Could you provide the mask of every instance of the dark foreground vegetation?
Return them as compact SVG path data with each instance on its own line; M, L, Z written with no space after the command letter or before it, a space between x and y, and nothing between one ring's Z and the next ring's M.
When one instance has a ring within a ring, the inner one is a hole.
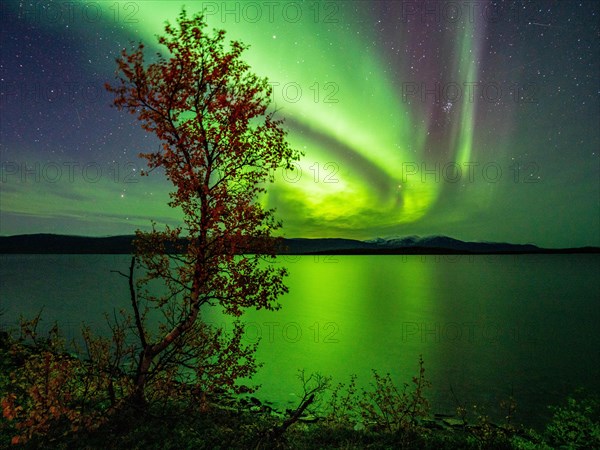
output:
M357 389L355 376L347 383L334 385L329 377L299 372L299 402L295 410L279 411L251 396L233 396L224 389L211 392L193 392L193 385L166 379L162 390L156 383L144 404L137 403L126 391L134 386L125 374L116 373L116 368L89 359L102 350L89 348L82 352L68 352L56 326L42 337L37 331L39 317L31 321L23 321L19 331L0 333L0 394L3 414L0 423L0 448L7 448L156 449L281 448L302 449L319 448L494 449L587 449L600 448L599 404L596 399L579 395L552 409L553 417L543 430L526 429L514 422L516 403L512 397L498 405L504 417L503 423L494 423L475 407L458 406L454 418L431 413L427 399L428 383L422 359L412 382L397 386L390 377L374 371L371 386L366 389ZM87 336L85 345L99 347L103 341Z

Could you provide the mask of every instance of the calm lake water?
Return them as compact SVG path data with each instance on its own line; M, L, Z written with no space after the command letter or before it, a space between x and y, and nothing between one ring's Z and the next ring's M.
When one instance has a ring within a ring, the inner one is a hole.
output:
M288 286L291 292L280 299L283 307L279 312L249 311L245 317L248 343L261 339L257 358L265 364L254 380L262 386L257 396L288 407L302 389L295 376L300 368L333 376L335 381L347 382L350 374L357 374L360 386L369 384L372 369L391 374L400 383L417 374L419 354L423 355L427 376L433 385L429 395L435 412L452 413L456 406L451 389L461 402L481 404L492 417L498 417L498 402L512 394L518 400L517 421L534 426L550 417L546 405L559 403L580 386L596 394L600 392L600 310L599 255L426 256L284 256L279 260L289 268ZM0 255L0 306L4 328L12 326L19 315L34 316L43 305L45 322L59 321L68 337L75 337L82 321L104 328L103 313L128 305L127 280L109 271L128 269L129 257L125 255ZM208 321L229 326L216 312L206 316Z

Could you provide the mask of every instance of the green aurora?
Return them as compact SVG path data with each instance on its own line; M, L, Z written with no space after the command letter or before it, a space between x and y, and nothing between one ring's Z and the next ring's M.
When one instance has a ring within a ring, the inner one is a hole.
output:
M135 3L96 2L104 13L102 19L88 24L76 20L69 32L85 43L76 63L95 81L110 81L115 69L114 57L128 41L142 40L150 53L163 50L155 43L167 20L173 22L184 4L190 14L204 9L210 27L226 29L228 37L249 44L245 57L256 74L268 77L273 86L273 106L285 120L291 144L306 153L294 172L277 172L264 203L277 209L286 236L371 238L377 236L416 234L445 234L464 239L530 242L546 246L599 245L598 139L590 120L580 121L576 110L568 118L558 116L565 99L554 92L556 79L547 79L534 102L521 101L540 80L532 76L559 64L555 51L544 38L515 40L512 56L496 43L504 28L510 29L510 11L496 21L488 20L476 9L473 19L430 22L417 16L402 21L402 3L368 2L205 2L156 1ZM42 154L34 142L16 142L4 133L8 151L3 155L2 234L37 231L83 234L116 234L147 227L151 218L163 224L178 220L178 213L166 207L168 185L160 175L137 179L142 163L134 155L157 145L153 138L125 129L139 125L109 108L110 98L104 95L93 105L95 113L78 112L68 120L94 128L94 116L101 113L103 130L108 130L107 122L121 120L119 126L97 138L94 153L78 156L71 183L67 178L71 154ZM64 21L36 23L49 34L64 33ZM570 169L578 176L572 185L564 169L565 154L574 154ZM524 35L533 32L525 16L514 19ZM566 130L552 142L547 142L548 129L562 126ZM23 166L37 167L46 174L32 174L23 182ZM62 170L60 183L45 183L55 170ZM576 134L581 141L576 151L569 146ZM84 10L90 2L80 0L74 11ZM104 168L98 178L90 160ZM557 204L564 205L560 218L555 216ZM556 155L548 153L548 145L557 146ZM597 105L597 97L585 107ZM538 60L530 58L534 49Z

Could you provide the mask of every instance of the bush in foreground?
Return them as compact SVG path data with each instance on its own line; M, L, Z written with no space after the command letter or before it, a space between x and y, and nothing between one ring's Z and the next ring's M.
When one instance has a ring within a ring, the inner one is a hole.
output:
M297 407L286 415L276 412L254 399L250 402L229 396L211 396L195 409L178 395L142 409L118 399L128 398L124 390L133 388L126 376L115 374L108 361L98 364L69 353L55 326L43 340L36 331L38 319L23 323L20 335L3 335L0 347L0 396L2 400L3 417L0 422L0 448L91 448L156 449L279 448L302 449L318 448L371 449L397 448L408 449L524 449L528 450L600 448L597 400L589 398L569 398L565 405L553 407L554 416L541 434L514 426L510 420L504 425L495 425L482 413L461 411L449 427L431 418L425 392L429 384L425 377L424 363L420 358L418 375L399 389L388 374L383 376L374 371L371 386L360 390L356 387L356 377L351 377L348 385L340 384L333 388L327 402L322 394L330 388L330 378L315 374L307 376L302 370L299 377L303 391ZM510 416L514 410L514 402L503 406ZM320 409L314 408L320 402Z

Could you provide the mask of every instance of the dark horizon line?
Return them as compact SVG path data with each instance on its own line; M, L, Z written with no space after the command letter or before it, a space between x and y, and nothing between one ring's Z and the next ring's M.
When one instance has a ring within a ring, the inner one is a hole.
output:
M347 237L308 237L296 236L292 237L278 236L271 236L274 238L282 238L286 240L338 240L353 241L367 243L371 243L377 239L389 240L394 239L403 239L412 237L416 237L421 239L426 238L447 238L466 243L485 244L498 244L532 246L549 249L546 247L540 247L532 242L522 243L516 243L505 241L493 241L481 240L475 241L458 239L448 235L437 234L421 235L410 234L412 235L380 237L380 236L364 239L359 239ZM120 238L129 237L135 237L135 234L121 234L96 236L88 235L66 234L43 232L37 233L30 233L6 235L0 233L0 239L7 238L14 238L30 236L51 236L75 238L98 239ZM558 247L550 249L578 248L600 248L593 245L586 245L578 247Z
M534 244L515 244L503 242L484 242L465 241L442 235L432 235L421 237L411 235L407 236L384 239L378 243L374 239L366 240L343 238L283 238L285 247L278 249L277 254L288 255L417 255L421 254L432 255L438 254L455 255L518 254L593 254L600 253L600 247L591 246L556 248L547 248L539 247ZM55 233L34 233L6 236L0 236L0 254L132 254L131 242L136 235L90 236L54 234ZM406 239L414 237L419 238L414 245L395 245L389 241ZM422 245L427 239L447 241L429 245ZM326 247L334 242L344 245L341 247ZM110 245L98 245L104 243Z

